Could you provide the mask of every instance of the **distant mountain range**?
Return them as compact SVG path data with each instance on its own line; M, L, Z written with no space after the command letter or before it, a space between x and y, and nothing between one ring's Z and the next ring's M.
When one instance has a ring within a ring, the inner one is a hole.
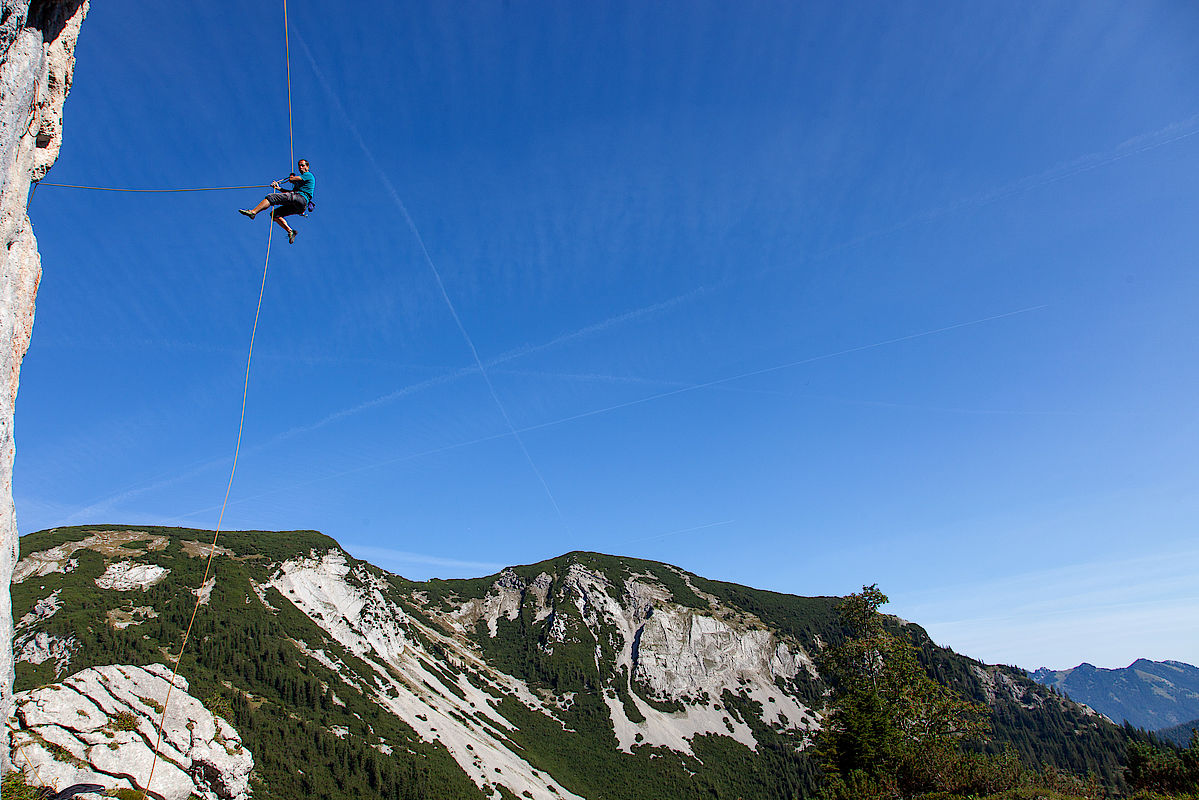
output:
M1199 668L1182 662L1139 659L1128 667L1120 669L1104 669L1085 663L1071 669L1061 670L1039 669L1029 675L1037 682L1054 688L1074 700L1088 706L1118 723L1126 721L1135 726L1154 731L1174 727L1199 718Z
M313 531L222 533L208 581L202 578L212 532L133 526L58 528L23 537L13 585L18 691L58 683L88 666L121 665L157 670L176 650L198 596L203 602L181 670L192 696L230 722L253 757L252 787L257 800L399 799L529 800L769 800L812 795L817 777L812 744L821 731L830 687L820 667L822 649L845 638L834 597L799 597L710 580L667 564L580 551L472 580L410 581L349 556L334 540ZM921 627L892 618L888 624L914 644L929 675L989 708L995 752L1010 746L1026 763L1096 773L1109 785L1119 785L1129 736L1102 716L1030 680L1021 669L984 664L935 646ZM118 740L69 747L113 761ZM52 743L29 746L21 757L59 758L64 752Z

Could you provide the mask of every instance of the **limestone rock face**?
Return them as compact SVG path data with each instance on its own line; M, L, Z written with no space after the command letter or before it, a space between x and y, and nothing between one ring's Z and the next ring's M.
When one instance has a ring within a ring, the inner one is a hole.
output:
M102 588L125 592L137 590L145 591L160 581L168 574L169 570L160 566L152 564L136 564L132 562L120 562L109 565L104 574L95 580L96 585Z
M641 629L634 675L659 696L674 699L700 695L706 692L720 693L724 688L736 685L741 676L748 674L760 675L772 683L775 678L793 679L801 669L797 656L776 640L773 634L766 630L737 631L720 619L686 610L670 610L651 616Z
M782 638L755 616L733 610L687 583L693 594L708 602L705 609L677 604L670 590L651 574L635 573L615 582L601 570L574 561L555 577L545 572L524 579L513 569L502 570L482 597L449 601L439 609L428 608L428 596L419 591L410 596L448 630L463 636L485 629L487 637L497 638L502 621L516 621L523 613L544 630L536 646L551 658L556 650L594 644L595 665L612 671L600 692L609 712L619 748L627 754L642 746L665 748L693 757L692 743L698 736L726 736L756 751L759 742L749 721L725 707L726 694L758 705L760 722L806 746L820 727L820 712L798 699L795 685L818 677L812 659L797 641ZM356 577L341 554L334 550L323 556L284 562L273 584L280 593L356 654L385 651L398 670L418 642L405 639L404 624L411 624L408 612L375 593L374 609L354 583L367 583L370 576ZM452 714L436 728L443 743L460 718ZM466 770L476 765L477 747L459 761ZM515 795L527 790L537 797L538 786L507 785ZM566 709L573 700L562 695L551 702ZM408 673L412 685L430 685L425 678Z
M63 104L71 84L76 39L88 7L87 0L0 0L0 245L0 374L0 714L8 714L13 687L12 622L9 580L17 552L17 531L12 496L12 471L14 455L13 416L21 362L29 345L34 313L34 301L41 273L39 253L26 210L30 182L41 179L56 160L61 143ZM0 773L8 770L8 746L0 747Z
M140 789L149 781L149 796L162 800L186 800L193 795L208 800L242 800L249 797L249 777L254 761L237 732L224 720L214 715L187 692L187 682L177 675L167 703L171 674L168 668L157 663L144 668L114 665L85 669L62 682L17 694L9 726L12 730L12 762L43 784L95 783L111 788ZM157 762L153 762L157 728L164 706L168 709Z

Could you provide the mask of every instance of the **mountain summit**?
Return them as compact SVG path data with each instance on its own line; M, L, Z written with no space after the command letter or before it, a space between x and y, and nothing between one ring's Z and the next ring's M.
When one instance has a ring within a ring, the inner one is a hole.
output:
M234 727L255 759L250 784L254 797L545 798L776 798L808 794L816 781L811 746L819 733L829 687L820 671L821 650L845 636L836 615L837 598L790 596L709 580L666 564L580 551L473 580L410 581L347 555L331 538L310 531L225 533L215 551L211 580L201 583L212 532L148 527L109 526L53 529L23 537L12 593L18 622L17 690L28 690L94 666L170 664L198 596L203 604L179 669L192 694ZM915 642L929 675L991 708L996 747L1011 745L1030 763L1093 771L1117 783L1124 736L1112 723L1008 667L989 666L935 646L919 626L893 619L894 628Z

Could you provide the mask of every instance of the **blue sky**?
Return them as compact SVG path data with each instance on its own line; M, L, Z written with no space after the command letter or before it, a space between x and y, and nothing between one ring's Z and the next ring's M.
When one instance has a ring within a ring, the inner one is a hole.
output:
M311 160L318 207L292 246L275 236L253 362L242 451L224 528L321 529L360 556L413 578L477 575L582 548L667 561L709 577L798 594L845 594L875 581L892 597L891 611L924 624L939 642L982 659L1025 666L1124 665L1138 657L1199 662L1197 348L1199 105L1192 88L1199 65L1199 11L1190 3L392 3L351 15L338 2L289 2L295 156ZM114 194L41 187L30 205L45 270L18 399L16 497L21 532L68 524L124 522L215 527L236 439L245 358L266 251L268 223L236 215L262 193ZM264 184L290 167L282 4L203 3L182 14L170 4L111 0L93 6L80 38L62 155L47 181L131 188Z

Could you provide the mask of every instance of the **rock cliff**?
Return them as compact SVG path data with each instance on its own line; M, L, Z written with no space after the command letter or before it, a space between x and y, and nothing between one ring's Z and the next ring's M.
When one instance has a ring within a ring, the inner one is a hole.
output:
M12 635L13 625L8 584L18 548L12 489L14 408L21 363L29 344L34 314L34 302L41 272L37 245L26 210L30 183L42 179L57 158L61 142L63 104L71 84L76 40L88 7L87 0L0 0L0 240L5 244L0 256L0 378L4 379L0 392L0 714L7 716L11 703L13 679ZM8 770L8 747L0 747L0 773Z
M150 774L158 733L157 728L167 697L170 680L174 683L148 796L157 800L186 800L195 796L207 800L243 800L249 796L249 778L254 761L238 734L226 721L207 710L199 700L187 693L188 683L161 663L143 667L112 665L83 670L64 681L17 694L11 720L14 757L41 784L62 787L79 783L99 784L108 789L141 789Z

